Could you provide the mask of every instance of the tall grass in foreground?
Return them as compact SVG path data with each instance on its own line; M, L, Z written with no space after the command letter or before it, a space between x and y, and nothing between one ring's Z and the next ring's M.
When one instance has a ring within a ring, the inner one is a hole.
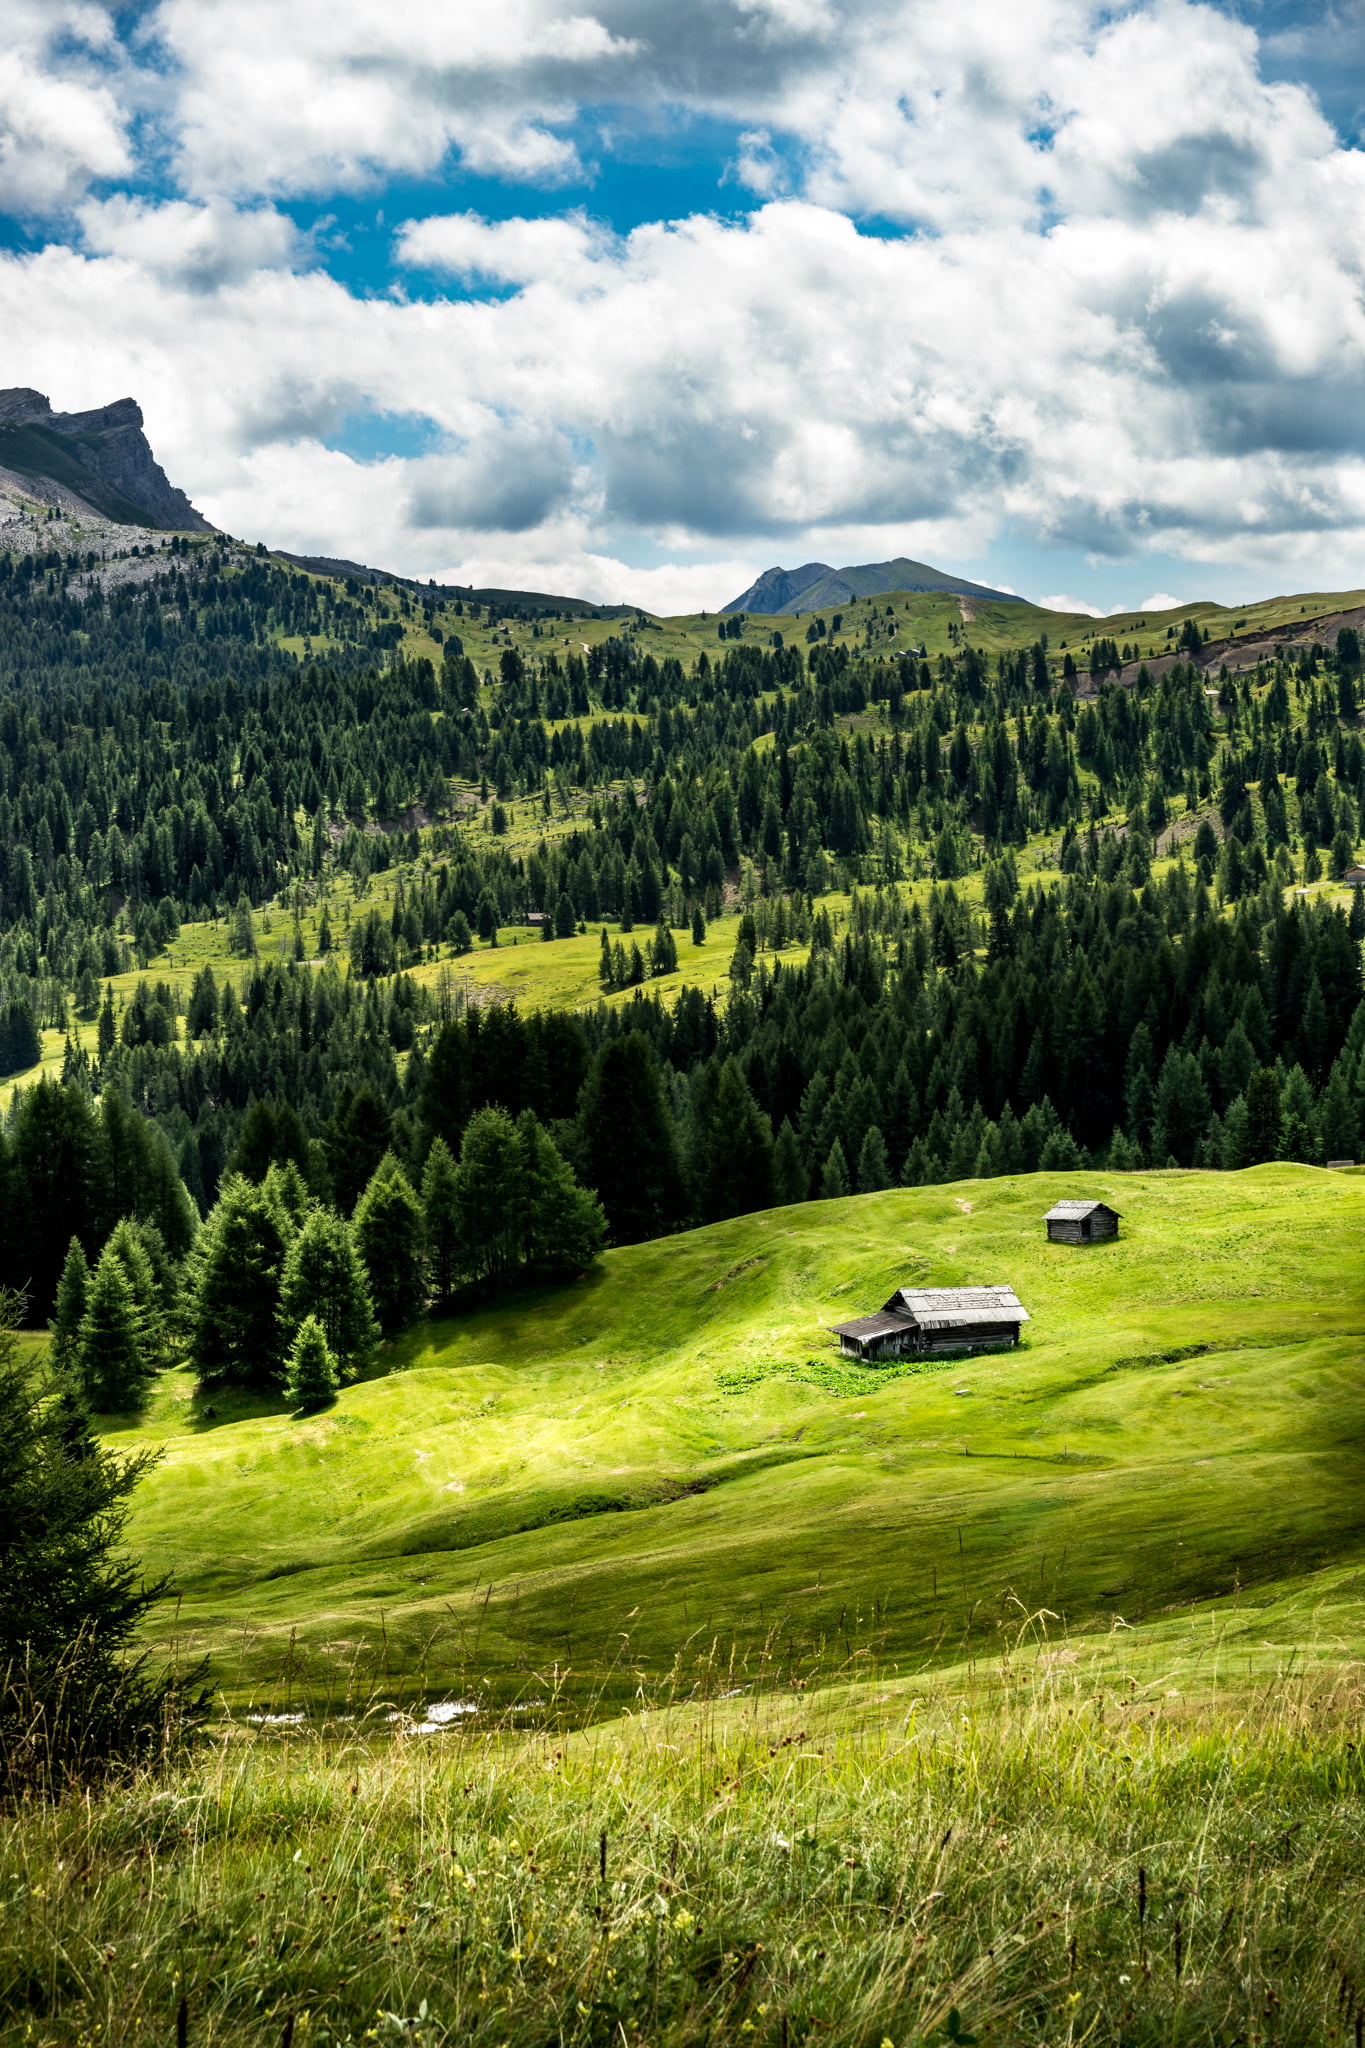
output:
M834 1693L676 1707L579 1734L227 1731L175 1772L9 1814L0 1823L0 2040L41 2044L112 2042L326 2044L401 2037L430 2044L810 2043L899 2048L925 2040L994 2043L1358 2042L1365 2010L1365 1778L1360 1687L1353 1676L1190 1709L1136 1683L1098 1693L1039 1665L1031 1677L913 1701ZM853 1714L892 1717L858 1731Z

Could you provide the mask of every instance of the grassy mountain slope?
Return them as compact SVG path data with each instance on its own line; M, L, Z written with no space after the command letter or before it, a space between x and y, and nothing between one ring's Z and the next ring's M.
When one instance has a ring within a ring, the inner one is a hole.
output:
M815 606L830 641L876 657L923 647L930 657L959 650L967 640L988 655L1029 646L1046 633L1051 670L1060 675L1064 649L1084 668L1096 635L1131 645L1148 660L1168 652L1185 619L1195 617L1214 643L1254 640L1256 634L1289 634L1293 644L1334 638L1334 631L1315 635L1314 624L1365 607L1365 591L1290 593L1236 606L1200 599L1163 612L1135 609L1103 617L1051 610L1025 600L895 588L855 597L833 596ZM320 597L366 596L365 624L391 627L408 658L425 655L439 665L449 636L456 634L478 669L496 672L502 650L514 645L528 658L579 653L613 638L632 640L661 661L672 655L687 664L718 651L719 610L667 616L550 593L478 590L456 593L360 565L280 552L270 560L301 574ZM16 508L27 515L6 535L7 550L98 556L103 583L143 582L151 565L126 558L145 514L123 496L108 509L133 524L112 527L104 513L55 510L44 497L28 499L20 489ZM93 477L48 433L9 425L0 432L0 459L17 490L24 475L51 478L60 491L90 486ZM187 530L179 566L192 584L212 564L226 564L229 583L257 558L253 550L222 536ZM805 593L798 613L748 615L726 622L735 639L767 647L775 634L803 645L811 622L811 593ZM354 638L334 617L305 631L277 625L270 636L294 656L326 658Z
M966 640L988 654L1028 647L1043 633L1049 638L1051 667L1060 675L1064 649L1084 667L1096 635L1133 645L1148 659L1168 653L1185 619L1195 618L1213 643L1254 640L1256 634L1289 633L1294 643L1313 641L1313 621L1360 609L1365 590L1334 593L1291 593L1235 607L1201 599L1165 612L1134 610L1099 619L1086 614L1053 611L1024 600L1002 601L937 592L886 591L820 607L830 642L874 655L891 655L922 647L930 657L959 650ZM503 593L496 625L455 614L449 601L438 603L434 615L445 635L455 631L477 668L496 671L502 648L515 644L528 659L554 652L562 658L613 638L630 638L660 661L671 655L691 664L701 652L717 657L720 614L708 611L669 617L598 606L595 615L545 619L517 609L532 602L531 593ZM442 660L443 644L433 639L421 613L402 611L402 591L395 585L383 585L376 595L377 614L403 624L405 653ZM800 613L746 615L733 638L769 646L774 633L803 646L812 620L804 607ZM303 640L285 640L294 653L304 652ZM319 654L327 648L325 636L309 643ZM318 574L312 580L329 584L340 579Z
M935 592L890 592L829 605L822 615L828 628L837 614L840 628L827 634L829 641L876 655L891 655L922 647L930 657L959 650L966 640L988 654L1028 647L1043 633L1049 637L1051 667L1060 674L1064 649L1084 667L1096 635L1135 645L1146 659L1171 651L1166 628L1177 634L1186 619L1194 617L1214 642L1288 630L1294 641L1312 642L1314 620L1358 609L1365 601L1365 591L1290 594L1238 607L1200 600L1163 613L1135 610L1096 620L1086 614L1055 612L1025 601L993 601ZM719 650L718 614L706 611L674 616L633 613L624 619L598 607L598 614L551 621L517 615L518 593L508 593L497 625L455 615L449 602L438 605L434 614L443 633L455 632L478 669L496 672L502 648L515 644L527 658L555 652L561 659L610 639L626 637L660 661L671 655L690 665L704 651L714 660ZM405 653L441 660L443 652L420 613L402 613L400 591L385 585L376 595L376 615L403 624ZM747 616L734 638L767 647L775 633L804 647L811 619L804 613ZM321 655L329 644L324 635L308 644ZM296 654L305 650L298 638L283 642ZM337 579L319 576L311 580L330 584Z
M571 1692L629 1698L636 1670L664 1671L681 1647L780 1660L814 1674L862 1649L912 1669L959 1654L965 1634L988 1642L1017 1601L1050 1607L1074 1628L1133 1621L1344 1562L1365 1546L1365 1443L1359 1366L1365 1307L1359 1251L1363 1177L1284 1165L1241 1173L1068 1177L1065 1190L1105 1196L1125 1213L1120 1242L1086 1251L1046 1244L1039 1218L1063 1188L1056 1175L918 1189L765 1213L612 1254L579 1284L420 1329L373 1378L311 1420L214 1395L210 1415L186 1376L169 1375L147 1420L118 1439L164 1441L165 1461L144 1487L134 1538L150 1566L174 1571L183 1597L165 1627L212 1649L231 1693L335 1692L347 1670L501 1697L542 1696L558 1666ZM905 1282L1012 1281L1033 1313L1026 1348L918 1373L883 1373L838 1362L826 1328Z

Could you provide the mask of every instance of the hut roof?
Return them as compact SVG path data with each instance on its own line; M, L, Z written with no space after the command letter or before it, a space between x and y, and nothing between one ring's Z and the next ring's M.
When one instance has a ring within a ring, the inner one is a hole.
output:
M833 1326L834 1334L844 1335L865 1341L894 1332L902 1332L906 1329L908 1318L902 1313L883 1311Z
M931 1329L995 1323L1016 1324L1031 1319L1011 1287L1002 1284L948 1288L900 1288L886 1305L887 1312L898 1310L920 1328Z
M1120 1213L1101 1201L1094 1200L1066 1199L1057 1202L1046 1214L1045 1221L1079 1220L1099 1209L1108 1209L1109 1213L1116 1215Z

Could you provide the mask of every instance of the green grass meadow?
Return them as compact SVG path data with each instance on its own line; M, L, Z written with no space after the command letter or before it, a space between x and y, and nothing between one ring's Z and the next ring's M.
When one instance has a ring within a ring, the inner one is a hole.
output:
M996 1683L962 1671L943 1695L878 1696L875 1728L851 1722L847 1691L644 1711L573 1737L466 1729L436 1737L360 1729L221 1736L175 1772L0 1820L0 2039L48 2048L130 2041L261 2048L340 2048L377 2040L524 2048L736 2043L906 2048L932 2043L1117 2044L1352 2043L1365 1982L1365 1803L1359 1671L1316 1686L1297 1678L1191 1717L1168 1688L997 1661Z
M420 1328L386 1352L376 1373L309 1419L219 1393L205 1401L186 1374L164 1375L149 1414L114 1440L165 1449L141 1492L132 1536L149 1567L176 1580L162 1633L210 1656L233 1709L320 1709L381 1687L407 1704L448 1695L568 1721L615 1710L693 1660L731 1659L747 1685L772 1668L813 1681L861 1656L888 1678L917 1673L991 1646L1020 1611L1047 1610L1053 1630L1084 1637L1151 1622L1178 1633L1209 1612L1255 1617L1250 1665L1304 1635L1316 1588L1349 1637L1365 1615L1351 1582L1365 1545L1364 1176L1284 1164L1236 1173L1038 1176L894 1192L769 1212L610 1254L579 1283ZM1019 1351L908 1370L865 1368L839 1359L828 1325L872 1308L902 1283L1011 1282L1033 1316ZM1042 1213L1063 1191L1101 1195L1124 1213L1119 1241L1086 1249L1046 1243Z
M611 1253L583 1282L419 1329L323 1414L305 1419L165 1376L144 1419L107 1425L109 1442L163 1446L131 1532L149 1567L175 1574L156 1644L211 1656L219 1712L180 1763L0 1818L0 2042L58 2048L141 2041L211 2048L344 2048L385 2040L500 2048L806 2048L1356 2043L1365 2025L1365 1278L1360 1257L1365 1175L1285 1165L1227 1174L1043 1175L806 1204ZM899 1281L1014 1283L1033 1316L1018 1352L886 1371L841 1362L827 1326L882 1301ZM1120 1240L1087 1249L1047 1244L1041 1215L1062 1192L1104 1196L1124 1213Z

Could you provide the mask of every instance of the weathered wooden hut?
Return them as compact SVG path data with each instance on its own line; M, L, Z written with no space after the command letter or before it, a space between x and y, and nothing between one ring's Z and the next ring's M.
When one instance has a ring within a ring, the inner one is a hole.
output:
M979 1351L1006 1349L1018 1343L1022 1322L1031 1319L1011 1287L1002 1284L976 1287L898 1289L878 1313L834 1326L842 1355L868 1363L882 1363L908 1356L950 1356Z
M1084 1244L1116 1238L1121 1214L1103 1202L1074 1199L1058 1201L1045 1217L1047 1235L1050 1240L1075 1244Z

